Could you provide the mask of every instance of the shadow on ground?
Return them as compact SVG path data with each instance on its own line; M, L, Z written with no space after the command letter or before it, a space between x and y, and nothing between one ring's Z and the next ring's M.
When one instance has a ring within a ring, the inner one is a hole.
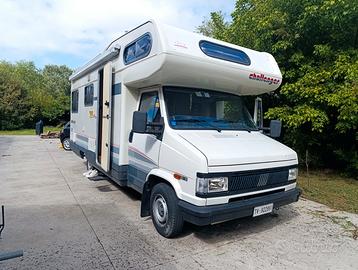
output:
M254 217L249 217L232 220L212 225L202 226L198 226L186 222L184 225L183 232L175 238L183 238L192 234L197 238L209 244L217 244L221 242L226 241L231 238L235 237L235 239L243 237L248 237L253 234L270 230L276 226L288 222L299 215L298 211L289 205L282 208L278 211L278 215L271 214L253 218ZM113 185L110 184L96 187L101 191L104 192L119 190L129 198L130 200L138 202L138 209L140 209L141 194L131 188L118 186L115 182L108 179ZM143 221L150 220L150 216L143 219Z

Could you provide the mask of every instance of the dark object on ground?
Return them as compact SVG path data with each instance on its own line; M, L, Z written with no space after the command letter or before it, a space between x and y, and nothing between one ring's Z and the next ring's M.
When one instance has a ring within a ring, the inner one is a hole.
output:
M59 132L53 132L49 131L46 133L44 133L40 135L40 138L44 139L48 139L59 138L60 134Z
M23 252L22 250L18 250L16 251L0 253L0 261L6 260L14 258L23 256Z
M35 129L36 135L39 135L43 133L43 127L44 125L42 120L38 121L35 125Z
M64 149L64 150L69 151L71 150L70 145L70 122L67 122L64 127L62 131L60 132L59 137L62 145Z

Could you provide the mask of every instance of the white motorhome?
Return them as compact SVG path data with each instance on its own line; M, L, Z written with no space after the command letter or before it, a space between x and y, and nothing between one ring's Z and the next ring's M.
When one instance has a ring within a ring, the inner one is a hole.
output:
M151 216L155 227L160 234L166 237L172 237L180 232L185 221L200 225L206 225L247 216L256 216L269 213L281 206L297 201L301 192L296 186L298 159L294 151L270 137L280 135L280 122L272 121L271 130L263 131L260 99L256 100L254 121L244 104L241 96L256 95L273 91L279 87L283 77L273 56L264 52L259 52L152 21L148 21L115 40L99 55L71 75L72 91L71 134L71 149L81 157L85 157L91 165L121 186L131 187L142 194L140 213L142 217Z

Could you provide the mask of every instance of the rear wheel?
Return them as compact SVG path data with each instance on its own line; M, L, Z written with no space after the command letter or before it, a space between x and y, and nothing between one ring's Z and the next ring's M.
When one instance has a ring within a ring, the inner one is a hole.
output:
M62 145L64 149L64 150L69 151L71 150L70 145L70 138L66 138L62 141Z
M168 185L164 183L159 183L153 187L151 194L150 203L150 207L152 220L155 227L159 234L167 238L174 237L182 231L183 224L183 220L182 215L178 206L178 199L173 189Z

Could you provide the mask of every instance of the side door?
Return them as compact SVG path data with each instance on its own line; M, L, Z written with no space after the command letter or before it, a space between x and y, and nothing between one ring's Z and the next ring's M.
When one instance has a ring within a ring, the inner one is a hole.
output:
M129 158L128 179L128 185L141 192L148 174L152 169L158 167L159 157L161 142L156 135L150 134L145 134L133 133L132 139L129 143L128 154ZM161 114L159 98L157 90L149 90L141 93L140 101L138 111L147 112L147 118L148 130L156 127L151 127L150 124L159 124L161 121Z
M110 167L110 157L111 135L111 122L112 85L112 66L109 61L99 72L99 84L98 107L98 112L97 145L96 152L97 158L97 162L101 167L105 171L109 171Z

